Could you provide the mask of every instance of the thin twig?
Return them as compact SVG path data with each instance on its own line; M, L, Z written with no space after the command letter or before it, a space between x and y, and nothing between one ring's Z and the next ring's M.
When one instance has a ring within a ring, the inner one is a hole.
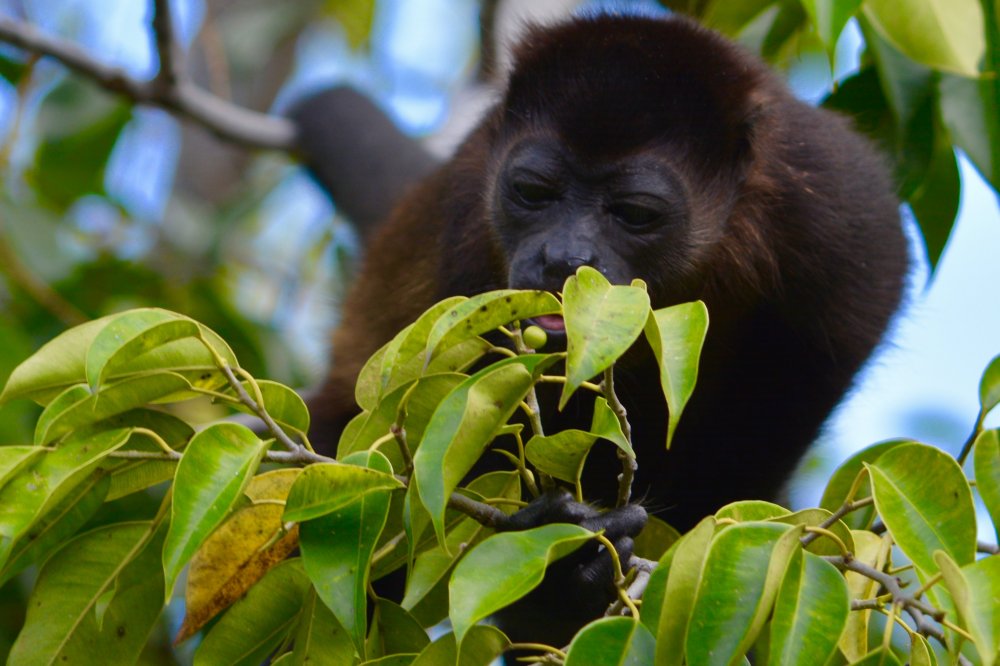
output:
M632 440L630 425L628 421L626 409L617 396L614 386L614 366L612 365L605 370L602 385L603 394L613 412L617 417L626 440L631 447ZM627 505L631 498L632 488L634 477L638 467L636 459L619 449L618 456L622 465L622 473L618 476L619 485L616 506L620 507Z
M182 458L182 454L175 451L171 453L163 451L137 451L127 450L125 451L119 450L108 453L107 457L113 459L146 460L154 460L172 462L178 461Z
M479 502L457 493L452 493L448 500L447 506L471 517L484 526L496 528L504 527L508 520L508 515L495 507Z
M651 575L658 565L658 563L654 561L638 557L633 555L629 560L627 564L628 570L636 570L636 576L626 591L629 598L634 601L640 600L643 596ZM624 614L627 607L620 599L616 599L609 607L604 616L615 616Z
M227 379L240 401L262 420L278 441L290 452L295 452L304 447L293 441L273 419L260 401L251 397L235 374L231 366L222 359L216 359L223 362L217 364Z
M54 58L70 69L91 79L106 90L123 95L136 103L162 107L203 126L221 138L250 147L291 151L295 146L296 133L293 124L287 119L249 110L217 97L184 80L176 80L176 85L165 86L155 79L147 82L130 77L124 70L98 62L83 49L72 42L46 35L30 24L0 16L0 40L30 52Z
M154 10L152 20L152 27L155 39L159 65L158 72L153 82L154 85L165 89L174 88L183 75L183 70L179 65L180 56L178 46L175 40L169 0L154 0Z
M870 496L856 501L847 501L830 516L817 526L825 530L828 529L846 515L858 509L872 504L874 499ZM804 535L800 540L803 547L807 546L820 536L821 533L813 531Z
M899 605L913 620L918 631L926 636L932 637L946 645L946 636L942 628L930 620L927 616L939 623L944 621L945 613L912 595L905 592L897 578L873 567L852 557L829 556L824 558L839 568L855 572L879 583L891 596L894 603Z
M625 572L622 568L620 559L614 544L601 532L595 534L595 538L603 545L611 558L614 571L614 583L618 596L618 600L627 608L630 615L635 618L639 619L639 611L633 600L631 599L625 586L626 582Z

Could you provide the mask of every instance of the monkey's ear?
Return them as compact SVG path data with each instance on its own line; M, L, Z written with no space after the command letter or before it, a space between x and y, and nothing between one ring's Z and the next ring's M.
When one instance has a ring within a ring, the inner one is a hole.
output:
M755 91L748 94L738 109L734 109L731 127L735 128L735 158L741 160L752 160L754 153L754 146L759 144L760 137L766 132L768 102L773 102L770 95L762 91Z

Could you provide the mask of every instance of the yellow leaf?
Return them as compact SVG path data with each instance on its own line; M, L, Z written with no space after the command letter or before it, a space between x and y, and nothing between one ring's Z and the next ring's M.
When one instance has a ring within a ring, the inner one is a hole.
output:
M190 637L214 617L240 598L271 569L298 546L298 529L297 525L275 541L282 524L283 503L301 469L282 469L258 475L251 480L245 492L253 503L234 512L204 543L191 560L186 589L186 615L174 643L179 643ZM270 503L276 500L282 503Z

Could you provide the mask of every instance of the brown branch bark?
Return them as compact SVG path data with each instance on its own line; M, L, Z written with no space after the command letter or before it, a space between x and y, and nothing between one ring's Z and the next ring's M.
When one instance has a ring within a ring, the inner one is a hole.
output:
M245 109L213 95L178 76L176 70L164 69L161 61L161 73L151 81L143 81L133 78L119 68L106 65L98 61L76 44L44 34L32 25L0 16L0 40L32 53L53 58L72 70L92 80L105 89L124 96L136 103L166 108L180 116L205 127L221 138L249 147L290 151L295 147L296 132L293 124L289 120ZM158 50L162 56L173 51L172 47L160 50L161 22L165 24L164 15L158 13L157 26ZM170 54L165 58L168 69L177 65ZM157 8L166 3L162 0L158 0Z

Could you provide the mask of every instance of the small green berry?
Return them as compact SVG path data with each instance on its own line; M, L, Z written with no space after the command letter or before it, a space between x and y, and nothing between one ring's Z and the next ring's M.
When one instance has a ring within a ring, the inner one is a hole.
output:
M524 329L522 334L523 340L526 346L533 349L541 349L547 344L547 335L544 329L538 326L532 325Z

